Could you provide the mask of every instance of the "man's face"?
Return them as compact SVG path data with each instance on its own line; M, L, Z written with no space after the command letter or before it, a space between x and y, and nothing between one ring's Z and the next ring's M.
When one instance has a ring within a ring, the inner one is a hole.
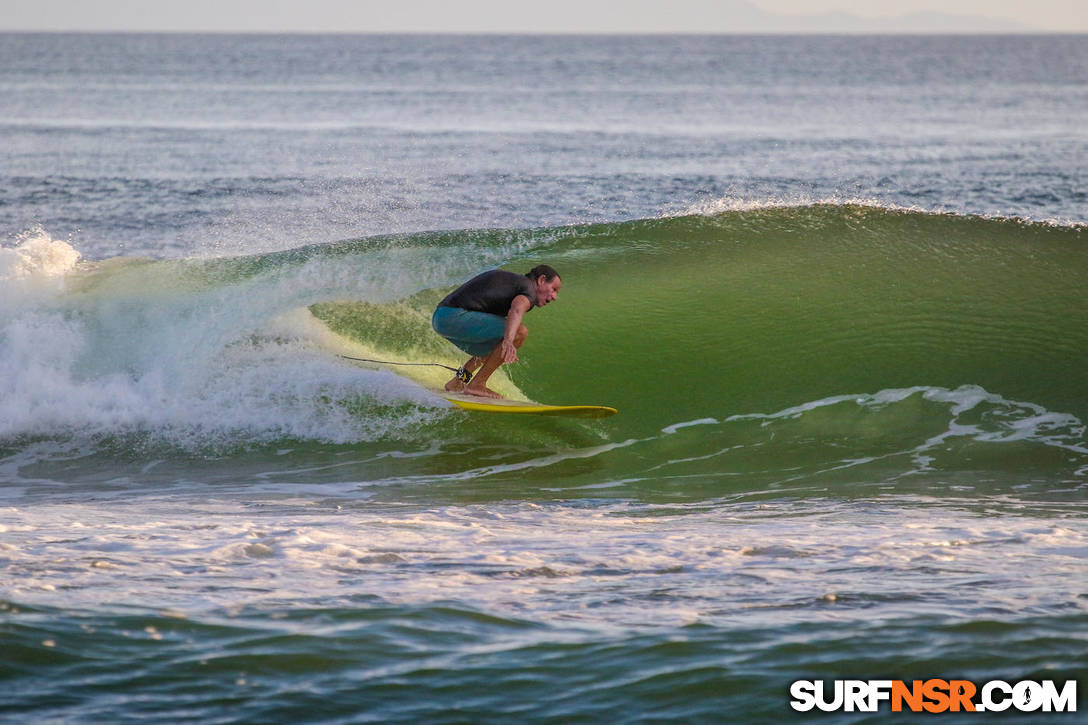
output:
M557 298L562 283L560 277L556 276L550 281L546 281L545 277L542 275L537 278L536 287L536 302L537 306L542 307Z

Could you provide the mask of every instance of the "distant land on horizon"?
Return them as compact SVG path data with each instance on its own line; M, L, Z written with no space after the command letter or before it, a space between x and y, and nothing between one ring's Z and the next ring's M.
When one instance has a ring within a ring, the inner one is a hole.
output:
M783 27L773 32L792 33L897 33L901 34L962 33L1026 33L1049 32L1010 20L980 16L958 15L930 12L920 12L885 18L868 18L846 13L831 13L808 16L771 16Z
M192 0L183 6L103 0L92 4L72 4L64 0L6 0L10 5L0 21L0 31L31 32L175 32L316 33L612 34L835 34L1058 33L1062 30L1029 25L1011 19L937 12L914 12L891 17L865 17L843 11L799 16L766 11L745 0L724 0L709 7L706 0L673 0L664 16L660 0L627 0L620 11L612 5L583 0L555 0L547 5L519 6L504 0L478 0L470 5L439 0L424 0L392 5L363 2L345 4L330 0L312 0L304 5L258 3L254 0Z

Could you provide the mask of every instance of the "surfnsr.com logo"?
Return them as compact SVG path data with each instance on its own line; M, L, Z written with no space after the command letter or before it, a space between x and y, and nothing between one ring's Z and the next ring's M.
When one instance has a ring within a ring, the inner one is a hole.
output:
M876 712L887 702L892 712L1000 712L1012 709L1022 712L1075 712L1077 708L1077 680L1067 680L1059 687L1053 680L1033 681L1027 680L1011 683L999 680L990 681L979 686L968 680L927 679L908 682L901 680L834 680L831 687L826 687L824 680L797 680L790 686L791 706L795 711L808 712L815 708L823 711Z

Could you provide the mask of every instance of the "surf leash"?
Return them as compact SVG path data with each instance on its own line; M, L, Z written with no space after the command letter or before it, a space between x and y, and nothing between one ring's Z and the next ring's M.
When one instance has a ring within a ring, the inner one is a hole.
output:
M337 355L341 358L354 361L373 363L383 365L412 366L433 366L443 368L455 373L458 379L467 385L471 380L473 374L469 372L463 367L455 368L443 364L435 363L421 363L401 362L385 361L347 356L345 355Z

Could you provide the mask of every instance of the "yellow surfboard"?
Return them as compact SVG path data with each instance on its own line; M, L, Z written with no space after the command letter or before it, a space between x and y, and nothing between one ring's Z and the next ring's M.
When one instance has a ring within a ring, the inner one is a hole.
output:
M487 398L475 396L455 394L443 391L439 395L463 409L477 412L519 414L528 414L596 418L608 417L617 413L617 409L608 406L586 405L549 405L526 401Z

